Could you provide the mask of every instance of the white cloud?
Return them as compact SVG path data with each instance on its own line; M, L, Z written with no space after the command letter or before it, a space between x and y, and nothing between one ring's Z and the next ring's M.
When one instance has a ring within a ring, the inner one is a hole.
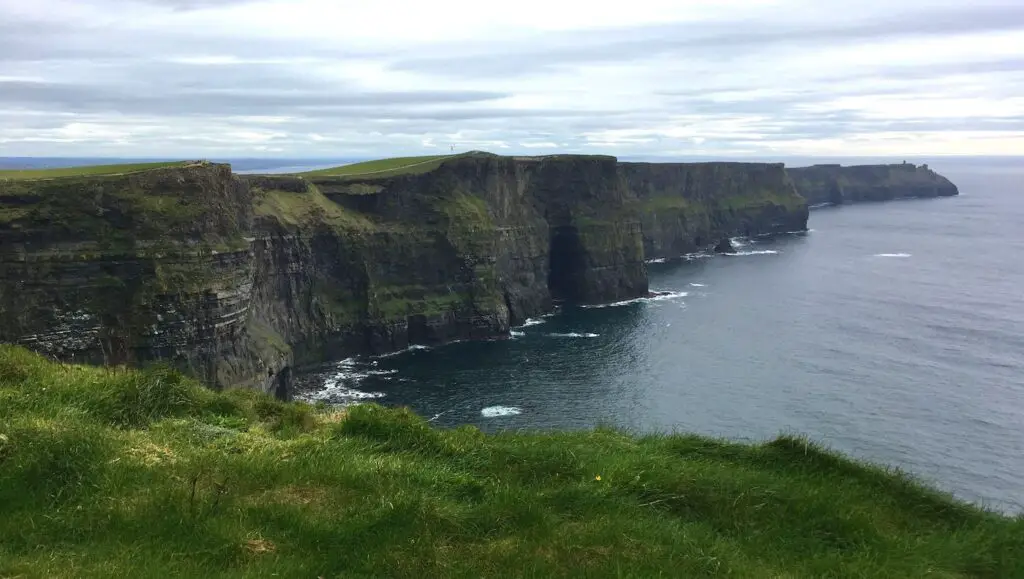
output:
M888 0L636 0L600 8L585 0L526 0L500 8L470 0L339 2L327 0L0 0L0 155L223 156L251 153L291 156L364 156L427 153L451 147L503 151L576 151L618 154L820 154L825 155L1024 154L1024 5L1006 0L975 6L944 0L907 0L894 7Z

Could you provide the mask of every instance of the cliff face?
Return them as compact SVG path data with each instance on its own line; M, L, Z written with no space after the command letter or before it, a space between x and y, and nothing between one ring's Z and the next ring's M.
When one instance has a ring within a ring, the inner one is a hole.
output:
M247 330L253 278L248 233L252 225L252 204L248 187L234 178L226 165L196 164L188 167L161 169L125 175L22 181L0 181L0 341L18 342L61 359L113 364L168 360L210 384L245 384L270 389L280 361L262 365L250 346Z
M789 173L799 193L806 198L810 205L850 203L868 201L880 201L907 198L922 198L958 195L958 189L953 183L924 165L920 166L905 163L888 165L867 165L843 167L839 165L818 165L801 168L789 168Z
M724 238L736 235L753 235L776 232L799 231L806 229L808 215L806 202L798 196L782 164L733 163L661 164L624 164L626 180L638 203L644 238L645 254L648 258L673 257L713 245Z
M425 173L381 177L235 177L227 166L206 164L117 176L0 182L0 341L18 342L59 358L116 364L168 360L216 387L253 387L285 393L291 366L364 352L382 353L421 343L507 336L509 327L550 309L554 300L585 303L628 299L648 292L645 259L676 256L710 246L725 236L805 229L808 209L780 165L717 163L664 165L620 163L611 157L558 156L524 159L475 153L454 158Z

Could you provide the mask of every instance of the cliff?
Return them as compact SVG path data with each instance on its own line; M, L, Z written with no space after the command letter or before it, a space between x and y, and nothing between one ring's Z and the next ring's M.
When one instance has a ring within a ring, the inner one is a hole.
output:
M958 188L946 178L923 165L904 164L848 166L832 165L817 165L801 168L790 168L788 171L798 191L811 205L840 204L869 201L881 201L906 198L923 198L958 195Z
M218 388L253 387L286 395L291 367L359 353L383 353L413 344L508 336L509 327L551 309L552 302L590 303L639 297L648 293L645 259L676 256L716 244L722 237L806 229L807 205L795 191L782 165L725 163L675 164L621 163L611 156L505 157L476 153L441 160L421 171L349 176L234 176L227 165L199 163L126 174L0 181L0 341L16 342L61 359L111 364L166 360Z
M0 341L17 342L60 359L112 364L168 360L210 384L251 383L258 356L251 352L246 335L253 271L249 235L252 225L252 201L248 188L232 176L229 166L201 163L125 174L30 180L0 180Z

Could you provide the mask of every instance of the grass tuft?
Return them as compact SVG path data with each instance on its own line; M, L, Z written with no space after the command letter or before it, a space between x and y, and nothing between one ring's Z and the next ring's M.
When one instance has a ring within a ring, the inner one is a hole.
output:
M440 439L439 432L431 428L425 420L406 408L391 410L375 405L360 405L351 407L346 417L336 429L341 436L358 436L379 444L382 449L393 452L405 451L435 453L440 449Z
M175 370L163 366L139 371L124 370L112 372L103 383L106 388L96 390L104 395L96 399L97 405L96 412L106 417L113 424L124 427L142 427L162 418L182 416L196 412L201 398L196 391L192 382Z
M255 212L257 216L272 218L288 228L313 227L323 224L337 231L369 231L375 229L375 224L363 215L347 209L325 197L315 185L310 185L308 190L300 193L275 190L256 192Z

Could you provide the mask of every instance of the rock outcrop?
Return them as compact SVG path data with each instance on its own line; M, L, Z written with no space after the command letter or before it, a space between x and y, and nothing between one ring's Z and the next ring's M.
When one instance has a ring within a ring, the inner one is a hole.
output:
M590 303L639 297L648 293L645 259L676 256L708 247L729 236L806 229L807 207L781 165L726 163L680 164L621 163L611 156L501 157L482 153L458 156L418 174L354 177L233 176L228 166L204 163L125 175L0 182L0 341L17 342L60 359L106 363L168 361L218 388L253 387L286 395L291 367L359 353L384 353L420 343L507 336L510 327L549 310L554 302Z
M736 249L731 239L729 238L723 238L714 248L714 253L725 253L727 254L736 252Z
M958 195L958 188L946 178L923 165L903 164L850 166L832 165L816 165L808 167L787 169L798 191L811 206L827 204L840 204L870 201L881 201L908 198L925 198Z

